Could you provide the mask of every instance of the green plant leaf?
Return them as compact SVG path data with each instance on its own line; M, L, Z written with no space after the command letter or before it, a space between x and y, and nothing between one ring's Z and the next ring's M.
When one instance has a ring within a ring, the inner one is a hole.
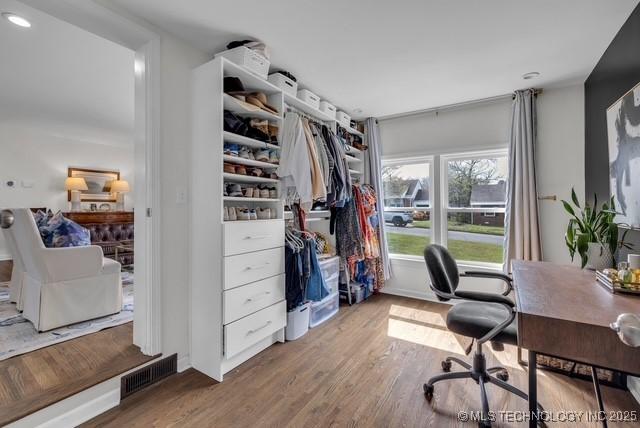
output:
M574 209L571 206L567 201L563 200L561 201L563 204L564 208L567 212L573 216L576 216Z
M576 207L580 208L580 204L578 200L577 196L575 192L575 190L572 186L571 193L571 197L573 202Z

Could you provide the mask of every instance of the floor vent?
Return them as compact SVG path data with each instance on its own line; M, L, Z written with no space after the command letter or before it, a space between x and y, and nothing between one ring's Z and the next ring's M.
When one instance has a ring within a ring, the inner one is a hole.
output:
M177 353L137 370L121 378L121 400L129 396L134 393L171 375L177 373Z

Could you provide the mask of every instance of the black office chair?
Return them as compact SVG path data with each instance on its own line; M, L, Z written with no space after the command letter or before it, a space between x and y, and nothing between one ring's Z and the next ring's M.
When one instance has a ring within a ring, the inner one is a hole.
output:
M491 426L489 419L489 411L486 384L490 383L528 400L527 394L506 382L509 374L504 367L486 367L486 360L482 347L485 342L490 340L495 350L502 350L505 343L517 346L517 326L515 320L516 314L514 302L506 297L512 289L510 276L497 273L471 271L459 274L456 262L444 247L437 245L431 245L425 248L424 256L431 281L431 288L441 302L453 299L469 300L452 306L447 315L446 324L449 331L473 338L477 343L472 365L456 357L447 357L442 363L443 374L432 377L424 386L424 393L427 400L431 401L434 390L434 384L444 380L472 378L480 387L483 420L479 426ZM506 283L506 288L502 294L457 290L460 276L500 279ZM450 372L453 361L467 370L459 372ZM471 351L473 341L466 351L467 356ZM497 373L497 377L491 374Z

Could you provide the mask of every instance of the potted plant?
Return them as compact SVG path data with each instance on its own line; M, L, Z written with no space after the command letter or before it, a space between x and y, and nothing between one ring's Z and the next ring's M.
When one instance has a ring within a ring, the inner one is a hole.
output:
M583 208L579 202L574 189L572 188L571 197L573 205L562 199L563 207L571 217L566 231L565 241L573 261L576 253L580 255L582 268L597 270L613 267L614 261L614 255L618 248L631 248L630 244L624 242L628 229L623 234L619 241L619 224L614 222L616 214L614 197L611 197L610 201L603 203L600 211L597 206L597 198L595 194L593 207L586 201Z

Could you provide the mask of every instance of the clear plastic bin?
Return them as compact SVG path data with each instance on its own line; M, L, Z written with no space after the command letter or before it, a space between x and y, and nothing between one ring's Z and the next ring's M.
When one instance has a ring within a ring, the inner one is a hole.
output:
M330 319L339 312L339 291L331 294L321 301L319 302L311 302L311 307L309 327L313 328L318 326Z

